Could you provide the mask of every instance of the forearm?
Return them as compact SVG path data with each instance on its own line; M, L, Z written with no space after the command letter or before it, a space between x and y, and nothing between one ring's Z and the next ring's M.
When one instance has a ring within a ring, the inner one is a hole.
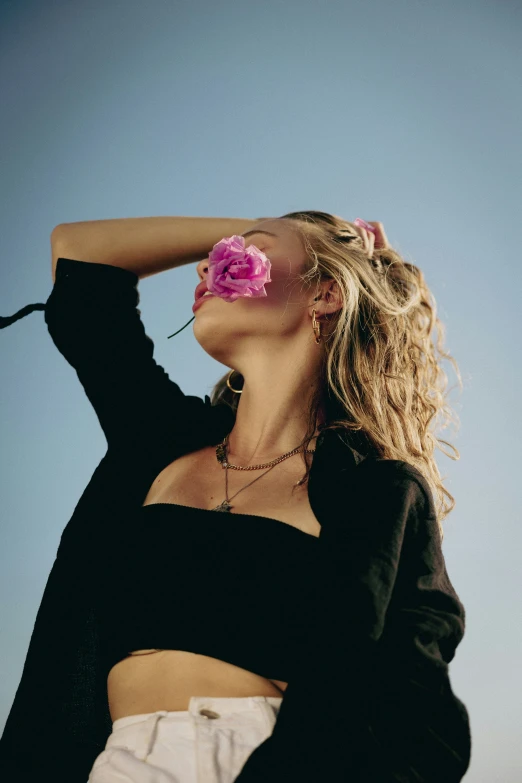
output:
M243 218L210 218L206 217L160 216L98 220L59 224L51 234L52 258L52 275L54 283L56 262L60 256L83 261L118 266L133 272L141 278L203 259L208 255L212 248L221 238L246 232L260 220Z

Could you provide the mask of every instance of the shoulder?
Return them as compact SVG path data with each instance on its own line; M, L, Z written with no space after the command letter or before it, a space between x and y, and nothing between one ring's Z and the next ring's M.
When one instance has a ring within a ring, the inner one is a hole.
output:
M437 516L433 494L429 482L417 467L403 460L383 459L369 456L357 465L355 474L357 478L357 484L362 491L364 497L379 506L390 509L394 508L397 514L401 508L406 515L411 515L435 522Z
M370 480L380 479L383 481L408 484L409 483L415 483L420 489L429 495L431 491L427 480L420 470L410 463L402 460L385 459L372 456L371 455L357 464L357 473L361 479Z

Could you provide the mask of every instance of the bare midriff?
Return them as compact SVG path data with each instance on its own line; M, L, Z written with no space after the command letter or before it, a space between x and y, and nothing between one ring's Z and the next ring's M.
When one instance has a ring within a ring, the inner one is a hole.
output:
M270 696L282 698L287 686L285 682L269 679L222 660L182 650L139 650L120 661L110 669L107 681L108 702L112 721L128 716L165 710L170 711L187 711L191 696L220 697Z

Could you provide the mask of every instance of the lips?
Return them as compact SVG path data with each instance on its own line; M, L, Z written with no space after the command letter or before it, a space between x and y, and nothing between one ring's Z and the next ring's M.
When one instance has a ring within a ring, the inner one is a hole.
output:
M210 296L200 296L194 303L192 306L192 310L193 312L197 309L202 305L203 299L208 299L213 297Z
M210 296L211 295L214 295L207 291L208 290L207 285L205 281L203 281L196 287L195 292L195 302L203 296L208 292Z

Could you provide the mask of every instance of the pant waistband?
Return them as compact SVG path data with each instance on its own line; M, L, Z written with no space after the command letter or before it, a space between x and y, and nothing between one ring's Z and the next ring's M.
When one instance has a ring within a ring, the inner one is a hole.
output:
M258 703L265 703L279 710L283 697L256 696L242 697L214 697L194 696L190 698L189 709L185 711L174 711L160 710L155 712L126 716L115 720L112 725L113 731L125 726L147 721L154 723L160 718L180 718L188 716L202 716L212 719L213 715L207 715L200 710L216 713L219 717L224 714L237 713L254 709Z

